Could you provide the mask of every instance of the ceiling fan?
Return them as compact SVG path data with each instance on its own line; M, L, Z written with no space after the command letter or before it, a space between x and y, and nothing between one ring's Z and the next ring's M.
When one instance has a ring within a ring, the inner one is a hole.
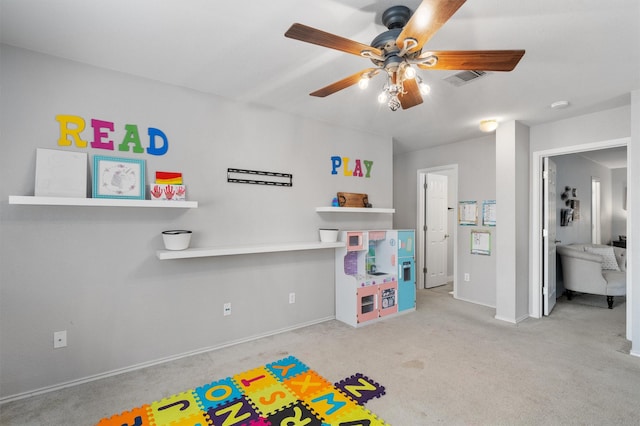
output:
M310 96L325 97L358 83L361 88L366 88L370 79L382 71L386 71L387 79L384 88L378 99L382 103L386 103L393 112L402 107L406 109L423 103L422 94L428 93L429 88L416 73L416 68L442 70L497 71L512 71L524 54L525 50L432 51L423 51L423 46L451 17L467 0L424 0L413 13L408 7L399 5L388 8L382 15L382 21L388 30L380 34L368 45L357 42L295 22L285 33L286 37L341 51L370 59L376 67L368 68L311 93Z

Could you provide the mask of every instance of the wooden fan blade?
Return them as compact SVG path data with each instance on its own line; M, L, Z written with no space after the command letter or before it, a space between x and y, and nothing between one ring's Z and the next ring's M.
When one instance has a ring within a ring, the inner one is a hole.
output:
M379 49L357 42L329 33L298 23L294 23L285 34L286 37L306 42L360 56L362 51L370 51L381 57L382 53Z
M404 45L404 40L409 38L417 40L417 45L408 52L412 52L420 50L425 43L438 31L465 2L467 0L423 0L411 17L396 40L396 43L399 49L403 49Z
M468 70L491 71L512 71L524 55L525 50L482 50L478 51L431 51L422 53L420 57L436 56L438 60L434 66L430 66L422 64L418 64L419 68L424 69L447 70Z
M346 88L358 83L361 78L366 74L370 74L372 76L378 73L380 69L374 68L368 68L334 83L330 85L310 93L311 96L321 97L325 97Z
M417 82L415 79L408 79L403 81L403 86L405 93L398 94L398 98L401 104L403 109L407 109L420 104L424 102Z

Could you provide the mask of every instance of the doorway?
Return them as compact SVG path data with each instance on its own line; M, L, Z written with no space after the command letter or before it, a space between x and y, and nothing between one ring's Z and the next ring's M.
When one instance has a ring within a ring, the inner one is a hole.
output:
M418 288L431 288L453 282L453 296L457 298L457 273L456 269L457 261L457 225L456 214L458 179L458 165L447 165L418 170L417 189L418 206L416 229L416 275Z
M629 138L565 147L532 153L532 221L531 254L532 280L530 284L530 317L541 318L544 311L544 291L543 284L545 280L545 255L543 234L544 230L544 185L543 166L546 159L557 155L572 154L611 148L628 146ZM631 308L630 304L627 304L627 319Z

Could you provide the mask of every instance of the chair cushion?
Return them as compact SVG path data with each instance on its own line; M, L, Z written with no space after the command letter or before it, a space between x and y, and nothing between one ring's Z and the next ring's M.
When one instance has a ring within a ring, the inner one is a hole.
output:
M596 254L602 256L602 269L607 270L620 271L620 269L614 253L613 247L592 247L586 246L585 251Z

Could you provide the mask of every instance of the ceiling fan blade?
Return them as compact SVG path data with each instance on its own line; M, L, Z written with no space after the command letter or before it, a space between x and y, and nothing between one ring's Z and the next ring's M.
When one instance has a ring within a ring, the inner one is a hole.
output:
M407 51L411 52L418 51L451 17L467 0L423 0L405 26L395 41L399 49L403 49L404 45L405 39L413 39L418 43Z
M379 49L357 42L329 33L298 23L294 23L285 33L286 37L306 42L360 56L362 51L369 51L381 57L382 53Z
M431 55L438 57L437 64L431 66L423 64L418 64L419 68L424 69L447 70L470 70L493 71L509 71L513 70L525 53L525 50L480 50L478 51L435 51L423 52L420 57L425 58Z
M407 109L420 104L424 102L417 82L415 79L408 79L403 81L403 87L405 92L398 95L398 98L401 104L403 109Z
M379 72L379 68L368 68L350 76L310 93L311 96L321 97L325 97L346 88L358 83L363 76L367 74L371 77Z

